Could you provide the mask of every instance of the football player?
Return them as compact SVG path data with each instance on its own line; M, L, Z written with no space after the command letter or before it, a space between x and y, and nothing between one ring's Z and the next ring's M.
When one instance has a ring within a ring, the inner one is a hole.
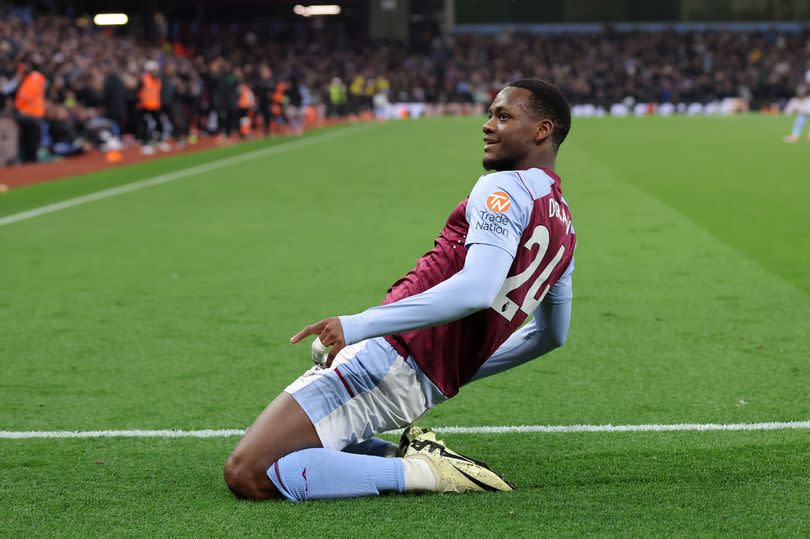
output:
M415 268L391 287L383 304L354 315L327 318L302 329L290 339L294 344L313 334L318 337L313 348L317 360L327 346L323 365L317 365L293 382L260 414L228 458L224 470L225 482L239 498L304 500L366 496L387 492L509 491L513 487L483 463L449 450L431 431L410 425L433 407L456 395L464 384L512 368L563 345L569 326L576 237L559 176L554 172L558 150L571 129L570 106L557 88L540 80L526 79L510 83L493 99L484 128L483 168L494 172L480 177L468 196L451 213L432 250L417 261ZM399 446L373 437L377 433L407 427Z

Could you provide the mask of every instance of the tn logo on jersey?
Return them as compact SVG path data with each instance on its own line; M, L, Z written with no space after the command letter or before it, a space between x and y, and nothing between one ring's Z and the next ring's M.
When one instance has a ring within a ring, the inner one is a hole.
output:
M511 205L511 201L509 197L506 193L501 191L497 191L490 195L487 200L487 205L490 210L494 212L501 213L507 211Z

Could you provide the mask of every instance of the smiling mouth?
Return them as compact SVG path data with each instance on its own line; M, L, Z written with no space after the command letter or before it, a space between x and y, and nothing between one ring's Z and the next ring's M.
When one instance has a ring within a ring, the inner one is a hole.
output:
M484 139L484 148L485 150L490 147L496 145L494 144L498 144L498 142L493 141Z

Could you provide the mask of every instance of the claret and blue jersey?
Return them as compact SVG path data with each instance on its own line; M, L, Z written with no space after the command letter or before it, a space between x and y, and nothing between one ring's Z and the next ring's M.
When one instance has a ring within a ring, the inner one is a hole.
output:
M390 335L385 338L403 357L412 356L421 369L447 397L455 395L460 387L471 380L479 369L540 305L548 295L555 302L570 301L570 282L576 238L568 206L562 194L560 178L550 170L532 168L527 170L497 172L480 177L467 200L462 201L450 215L432 250L419 259L414 269L392 286L384 301L388 304L422 293L460 272L464 266L468 248L477 243L497 247L510 255L513 260L507 276L491 307L448 323Z
M445 399L453 396L468 382L507 370L544 354L561 345L570 320L571 276L576 238L571 222L571 215L560 189L560 179L551 171L534 168L528 170L500 172L480 177L471 194L452 211L432 250L418 260L415 268L392 286L383 304L350 316L339 317L347 345L340 350L329 368L315 366L284 390L296 400L313 425L323 448L305 449L283 457L267 471L267 476L284 497L295 500L379 494L385 491L427 490L442 491L435 482L429 487L414 477L421 477L408 459L366 458L393 444L372 438L377 433L408 426ZM438 477L428 468L425 477ZM535 320L522 325L531 313Z
M374 495L384 492L437 492L510 491L514 488L484 464L453 453L429 432L412 425L429 410L457 393L466 383L510 369L563 345L571 318L571 276L576 237L558 176L548 169L533 167L501 171L479 177L469 196L451 212L432 249L418 260L415 267L389 289L383 304L353 315L327 318L302 330L291 339L292 343L316 332L323 345L332 347L327 364L318 364L285 388L286 396L270 405L254 425L290 421L290 430L303 433L304 442L271 464L267 458L260 467L272 484L254 482L252 473L239 473L238 447L225 469L233 492L267 489L293 500ZM502 91L493 103L494 116L484 126L484 164L488 167L519 167L552 162L570 124L568 105L556 89L538 80L523 80ZM531 95L541 100L545 92L553 110L550 120L540 113L525 116ZM398 428L408 428L399 447L373 436ZM273 432L248 431L259 448ZM276 444L288 448L289 439L280 437ZM324 352L313 343L316 359Z

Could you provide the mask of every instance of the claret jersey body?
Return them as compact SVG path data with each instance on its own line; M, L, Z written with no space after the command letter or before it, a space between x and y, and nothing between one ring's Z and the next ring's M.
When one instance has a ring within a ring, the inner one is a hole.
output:
M576 239L569 208L562 194L560 178L550 170L532 168L527 170L503 171L481 176L468 197L453 210L435 243L434 248L419 259L415 267L389 289L384 303L391 303L425 291L449 278L463 268L468 247L479 242L501 248L513 256L513 263L499 293L490 308L449 323L387 336L386 340L404 357L411 355L423 371L448 398L454 396L462 385L470 381L480 367L495 351L533 312L572 262Z

